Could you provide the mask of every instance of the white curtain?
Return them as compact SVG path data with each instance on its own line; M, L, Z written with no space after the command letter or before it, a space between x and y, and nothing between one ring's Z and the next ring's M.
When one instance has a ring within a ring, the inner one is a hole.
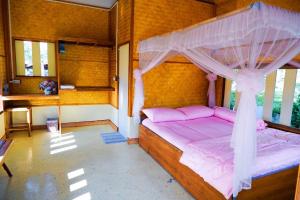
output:
M250 188L253 169L255 164L256 150L256 94L264 89L264 76L279 68L293 59L296 55L300 53L300 14L265 5L261 3L254 3L251 8L240 13L205 24L193 27L166 35L151 38L139 43L140 63L139 69L135 72L136 76L134 112L136 116L143 105L143 83L140 75L145 73L174 54L182 54L198 66L205 69L209 72L234 80L237 84L237 90L242 93L233 130L231 146L234 148L234 160L233 195L235 198L240 190ZM214 86L211 85L210 91L214 90ZM215 104L212 100L211 104Z

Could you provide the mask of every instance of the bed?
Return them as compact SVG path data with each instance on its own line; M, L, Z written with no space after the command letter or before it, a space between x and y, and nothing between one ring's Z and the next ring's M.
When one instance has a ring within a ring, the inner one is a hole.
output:
M219 163L215 161L226 156L230 160L233 154L230 150L225 148L230 140L233 124L225 120L213 116L211 117L181 121L154 123L147 118L142 121L139 130L140 134L139 139L140 146L165 168L179 183L197 199L232 199L230 188L231 183L232 163L222 166L229 175L219 178L222 180L212 181L212 176L208 176L214 170L218 172ZM252 184L252 189L239 192L238 199L293 199L296 187L298 166L300 159L300 137L297 135L274 129L268 128L257 134L263 135L258 141L259 145L258 162L262 164L257 169ZM288 151L275 151L279 148L285 149L287 144L285 140L290 141L294 141L296 148ZM206 166L206 161L213 157L217 157L220 153L220 157L215 159L212 163ZM219 148L211 148L217 143ZM202 156L196 151L205 152ZM287 159L282 155L290 155ZM214 173L213 178L217 175ZM280 159L272 159L276 157Z

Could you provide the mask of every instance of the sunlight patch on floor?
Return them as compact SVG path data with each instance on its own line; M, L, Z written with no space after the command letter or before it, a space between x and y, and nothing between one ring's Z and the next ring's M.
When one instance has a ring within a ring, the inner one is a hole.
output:
M72 200L91 200L91 194L88 192L75 198Z
M69 180L75 178L84 174L84 170L82 167L81 169L75 170L71 172L70 171L67 175Z
M51 144L50 147L51 148L62 146L69 144L75 143L76 140L75 139L71 139L69 140L64 141L57 143Z

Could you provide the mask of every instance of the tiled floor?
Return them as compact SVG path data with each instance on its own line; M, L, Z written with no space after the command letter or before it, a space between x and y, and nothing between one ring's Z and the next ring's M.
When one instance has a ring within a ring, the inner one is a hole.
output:
M91 199L96 200L115 200L130 199L147 200L158 199L160 200L193 199L176 181L169 181L171 176L163 169L147 154L137 145L127 145L127 143L113 144L108 145L104 144L99 133L112 131L111 126L91 126L89 127L73 128L63 129L64 134L60 137L43 131L34 131L32 137L28 138L26 133L19 132L13 133L14 143L7 156L6 162L13 174L13 178L9 179L2 168L0 171L0 199L11 200L23 199L30 200L57 200L73 199L87 200Z

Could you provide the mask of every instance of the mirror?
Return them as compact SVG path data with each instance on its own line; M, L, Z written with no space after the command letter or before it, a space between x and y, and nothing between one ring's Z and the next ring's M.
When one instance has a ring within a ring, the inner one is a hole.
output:
M16 76L33 76L52 77L56 77L56 68L55 47L55 43L53 42L38 41L22 40L14 40L15 50L15 56Z

